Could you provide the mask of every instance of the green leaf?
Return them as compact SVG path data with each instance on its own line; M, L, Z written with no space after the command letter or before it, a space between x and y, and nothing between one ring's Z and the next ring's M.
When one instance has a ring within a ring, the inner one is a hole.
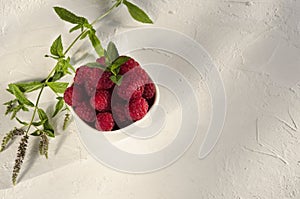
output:
M46 118L45 120L41 120L37 122L32 122L32 125L38 127L36 126L40 126L44 124L47 120Z
M48 130L43 130L44 133L48 136L54 138L55 136L54 131Z
M22 91L21 91L17 85L14 84L10 84L8 85L10 90L11 90L13 94L18 100L21 104L23 104L33 107L34 105L29 99L28 100Z
M61 57L65 56L63 54L63 48L61 36L60 34L57 39L53 42L50 49L50 53L55 56Z
M109 42L107 49L107 55L109 59L109 60L113 61L117 59L119 56L119 54L115 44L113 42Z
M68 85L68 83L64 82L47 82L47 85L56 93L64 93L64 92L66 89Z
M121 56L119 57L113 61L113 66L114 64L117 68L118 67L122 65L128 61L130 59L132 59L130 57L126 56Z
M39 108L38 111L38 115L41 121L42 120L43 121L44 120L48 120L48 116L47 115L43 109Z
M82 26L83 25L77 25L75 26L71 29L70 29L69 33L71 33L76 30L80 29Z
M11 118L9 119L13 120L16 116L18 112L22 109L22 105L17 105L19 106L14 107L12 110Z
M36 136L40 136L41 135L41 131L39 130L37 130L35 131L29 135Z
M98 38L95 33L95 31L89 31L89 38L95 50L99 57L105 56L104 55L104 50L99 39Z
M123 78L123 76L119 75L115 75L117 76L112 76L110 77L111 81L118 85L119 86L120 86Z
M47 131L47 135L50 134L52 135L52 133L54 137L54 129L50 123L49 122L48 116L47 115L44 110L39 108L38 111L38 115L41 121L46 121L43 124L43 126L44 130L42 130L46 133ZM52 137L50 135L48 136Z
M84 32L82 36L81 35L80 40L82 40L86 38L90 31L85 31L87 32Z
M62 109L64 105L64 101L62 97L59 97L58 100L57 104L56 102L55 110L52 116L53 117L55 117Z
M58 7L54 7L54 9L58 16L63 20L73 24L78 24L82 25L89 22L88 21L86 18L78 16L64 8Z
M92 63L88 63L84 65L92 68L100 68L104 70L106 69L106 66L103 65L97 62L90 62Z
M43 83L36 81L32 81L34 82L28 82L22 83L24 82L20 83L15 83L16 87L17 85L21 91L25 93L29 93L39 89L43 86Z
M140 22L145 23L150 23L152 24L153 22L149 17L142 9L135 5L130 2L126 1L128 0L123 0L123 4L127 7L130 14L134 19Z
M74 72L75 72L75 71L74 67L70 64L70 59L69 57L66 59L59 59L55 67L55 71L53 76L50 78L48 82L54 82L60 79L66 75L69 74L71 74L70 70Z
M26 122L22 121L18 118L16 116L16 120L21 124L27 126L29 124Z

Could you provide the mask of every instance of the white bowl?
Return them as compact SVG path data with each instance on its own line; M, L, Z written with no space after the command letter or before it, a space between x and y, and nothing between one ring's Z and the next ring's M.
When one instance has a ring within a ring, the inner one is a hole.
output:
M155 98L153 104L150 108L145 116L141 119L123 128L117 130L111 131L100 131L94 128L93 128L86 123L80 118L79 117L71 107L71 111L75 119L75 120L77 127L80 131L80 132L87 133L95 133L97 134L102 133L108 140L112 142L116 142L127 138L133 134L138 134L138 130L147 126L151 125L151 117L156 109L154 108L158 105L160 96L158 86L154 83L156 91Z

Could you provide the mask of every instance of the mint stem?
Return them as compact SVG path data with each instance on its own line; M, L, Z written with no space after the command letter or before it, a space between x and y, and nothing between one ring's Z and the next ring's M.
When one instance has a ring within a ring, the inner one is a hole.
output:
M115 7L122 1L120 0L118 0L113 6L102 15L100 16L91 23L92 26L96 23L100 21L105 17L112 12ZM80 33L69 46L65 52L64 53L64 57L69 51L76 43L81 37L83 35L88 31L87 27L82 33L81 31L81 35Z

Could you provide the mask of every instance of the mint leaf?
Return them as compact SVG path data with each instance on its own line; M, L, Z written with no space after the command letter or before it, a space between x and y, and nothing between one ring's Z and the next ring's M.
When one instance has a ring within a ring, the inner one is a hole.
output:
M119 54L115 44L113 42L109 42L107 49L107 55L109 59L109 60L113 61L119 57Z
M130 58L131 57L125 56L122 56L118 57L118 58L114 60L112 64L118 66L118 67L122 65L127 62Z
M37 130L35 131L29 135L36 136L40 136L41 135L41 131L39 130Z
M48 136L54 138L55 136L54 131L48 130L43 130L44 133Z
M90 62L92 63L88 63L84 65L92 68L99 68L105 70L106 68L107 67L97 62Z
M65 56L63 54L63 49L61 35L59 35L57 39L53 42L50 49L50 53L55 56L61 57Z
M109 68L112 73L116 76L119 72L120 68L120 66L127 62L130 58L130 57L125 56L121 56L114 60L113 62Z
M80 37L80 41L81 40L85 39L87 35L88 35L90 31L85 31L87 32L84 32L82 36Z
M82 25L89 22L88 21L86 18L82 17L76 15L64 8L58 7L54 7L54 9L58 16L63 20L73 24L77 24Z
M27 126L29 124L26 122L22 121L18 118L16 116L16 120L21 124Z
M55 67L55 71L53 76L50 78L48 82L54 82L60 79L66 75L67 74L71 74L70 70L71 71L75 72L75 71L74 67L70 64L70 59L69 57L66 59L59 59L59 60L56 65Z
M58 102L56 103L55 110L52 116L53 117L54 117L60 112L64 105L64 101L62 97L58 97L57 100L58 98Z
M20 92L23 92L27 93L40 89L42 86L43 88L43 83L36 81L32 81L34 82L17 83L14 84L22 91Z
M99 57L105 56L104 55L104 50L102 46L100 41L96 35L94 29L93 31L89 31L89 38L95 50Z
M18 100L21 104L23 104L33 107L34 105L31 101L27 99L23 92L19 89L17 85L13 84L9 84L8 87L9 85L9 89Z
M83 27L81 26L83 25L77 25L75 26L71 29L70 29L69 33L73 33L72 32L77 30Z
M39 108L38 111L38 115L41 121L46 121L43 124L43 126L44 130L43 130L48 136L53 137L54 137L54 130L52 126L49 122L48 116L47 115L44 111L44 110Z
M42 120L44 121L32 122L32 125L38 127L36 126L40 126L44 124L47 120L47 119Z
M115 75L117 76L112 76L110 77L111 81L118 85L119 86L120 86L123 78L123 76L119 75Z
M149 17L142 9L135 5L130 2L126 1L128 0L123 0L123 4L127 7L130 14L134 19L140 22L145 23L150 23L152 24L153 22Z
M41 121L46 120L48 120L48 116L47 115L44 111L44 110L39 108L38 111L38 115Z
M64 82L47 82L47 85L56 93L64 93L64 92L66 89L68 85L68 83Z

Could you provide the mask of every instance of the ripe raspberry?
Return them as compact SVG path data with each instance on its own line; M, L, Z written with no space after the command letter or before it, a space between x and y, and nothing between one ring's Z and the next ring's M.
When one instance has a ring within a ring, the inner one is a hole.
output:
M113 128L115 124L111 113L107 112L103 113L98 113L97 116L95 124L95 128L100 131L111 131Z
M73 91L73 87L69 87L65 90L64 95L64 99L65 103L66 103L70 106L72 106L72 99Z
M97 68L90 68L90 71L89 76L84 83L84 85L86 92L89 96L93 96L91 95L95 94L95 91L97 87L97 83L101 77L101 76L103 72L101 69Z
M90 122L94 122L96 117L96 115L95 111L90 105L90 104L84 101L78 105L75 109L76 114L83 120L90 123Z
M104 66L106 65L105 61L105 57L101 57L97 59L96 62L97 62Z
M148 76L147 74L142 68L138 67L132 69L124 75L123 74L123 79L121 85L117 87L117 92L119 96L125 100L129 100L128 101L132 98L133 99L142 96L144 84L148 80Z
M64 93L64 100L68 105L72 106L76 106L80 104L84 99L84 94L83 90L80 86L74 85L70 86L72 87L68 87Z
M118 72L122 75L126 73L130 70L136 67L140 67L139 63L135 61L135 60L131 58L132 59L130 59L120 67L120 72Z
M87 80L90 75L91 71L91 68L87 66L82 66L76 69L76 73L74 79L74 84L79 85L83 85L83 83Z
M108 89L112 88L114 84L111 80L110 78L112 75L112 73L107 71L104 71L101 75L101 76L98 80L97 89Z
M130 116L133 121L136 121L141 119L145 116L147 112L149 107L147 101L143 98L138 98L140 99L135 99L131 101L130 100L129 108Z
M130 118L128 109L128 105L120 103L116 103L112 105L112 111L113 117L117 125L121 128L127 126L126 124L131 120L129 120Z
M93 108L99 111L101 111L110 110L111 96L111 95L108 91L104 90L97 90L95 95L94 96L90 98L90 103Z
M144 89L143 96L145 99L149 99L153 98L156 92L156 89L154 83L147 83L149 84L145 84Z

